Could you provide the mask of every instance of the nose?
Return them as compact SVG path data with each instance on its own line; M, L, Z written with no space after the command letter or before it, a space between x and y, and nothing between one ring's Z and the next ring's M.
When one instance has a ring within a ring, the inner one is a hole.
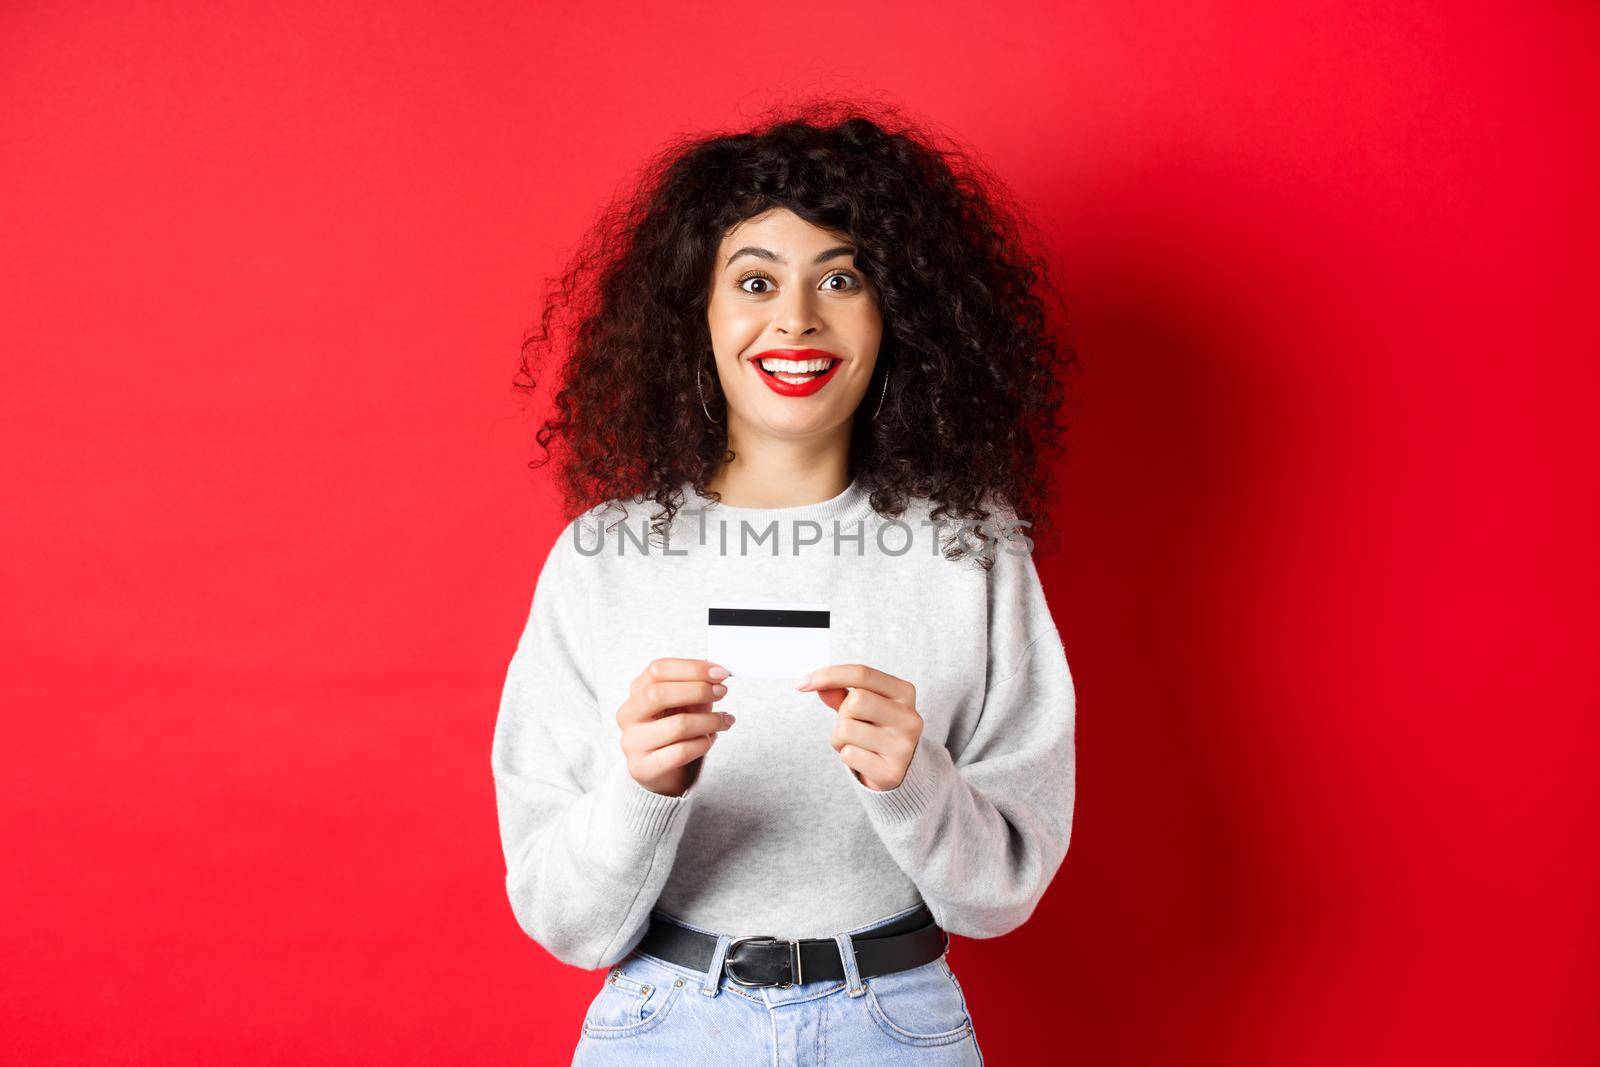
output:
M792 337L800 337L817 331L820 327L816 308L809 293L802 289L795 289L783 296L778 306L774 324L779 333Z

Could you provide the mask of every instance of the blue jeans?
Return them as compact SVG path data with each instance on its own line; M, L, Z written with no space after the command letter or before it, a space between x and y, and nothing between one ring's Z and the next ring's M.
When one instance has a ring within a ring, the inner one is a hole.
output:
M858 974L851 940L916 910L912 908L860 929L836 935L846 974L843 980L823 979L787 987L742 987L725 976L722 964L733 935L720 934L711 965L704 973L635 950L612 967L587 1012L572 1067L707 1065L786 1067L882 1067L895 1064L966 1067L983 1063L962 991L944 956L909 970L863 979Z

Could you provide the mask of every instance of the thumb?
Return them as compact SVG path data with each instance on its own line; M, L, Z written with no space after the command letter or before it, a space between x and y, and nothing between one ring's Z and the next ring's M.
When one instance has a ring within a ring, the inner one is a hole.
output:
M823 702L833 710L837 711L849 692L848 688L826 688L813 691Z

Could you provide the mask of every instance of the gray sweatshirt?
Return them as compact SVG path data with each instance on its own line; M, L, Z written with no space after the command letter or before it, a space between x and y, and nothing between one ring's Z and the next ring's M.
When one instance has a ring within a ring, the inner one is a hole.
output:
M638 498L595 507L567 524L540 569L528 619L509 666L492 742L492 768L510 904L521 929L562 961L584 968L609 967L637 944L654 908L702 929L738 936L825 937L871 924L923 901L946 931L974 938L1001 936L1028 919L1068 851L1075 796L1075 691L1067 660L1022 529L988 546L993 568L941 553L957 526L932 524L930 502L920 499L896 519L880 517L855 483L825 502L778 509L733 508L692 492L663 542L648 526L658 507ZM658 795L637 784L627 772L615 716L636 676L658 657L708 658L708 606L745 603L827 604L832 663L861 663L912 682L925 729L904 780L893 790L875 791L858 780L829 744L837 714L813 692L797 692L791 678L730 677L717 709L735 713L683 797Z

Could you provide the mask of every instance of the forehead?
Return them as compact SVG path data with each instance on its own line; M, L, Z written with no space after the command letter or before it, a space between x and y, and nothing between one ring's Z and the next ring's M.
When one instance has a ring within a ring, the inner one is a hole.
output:
M846 234L820 227L802 218L786 208L778 207L743 221L730 229L722 238L718 249L725 255L735 247L752 244L786 255L788 250L804 251L852 243Z

